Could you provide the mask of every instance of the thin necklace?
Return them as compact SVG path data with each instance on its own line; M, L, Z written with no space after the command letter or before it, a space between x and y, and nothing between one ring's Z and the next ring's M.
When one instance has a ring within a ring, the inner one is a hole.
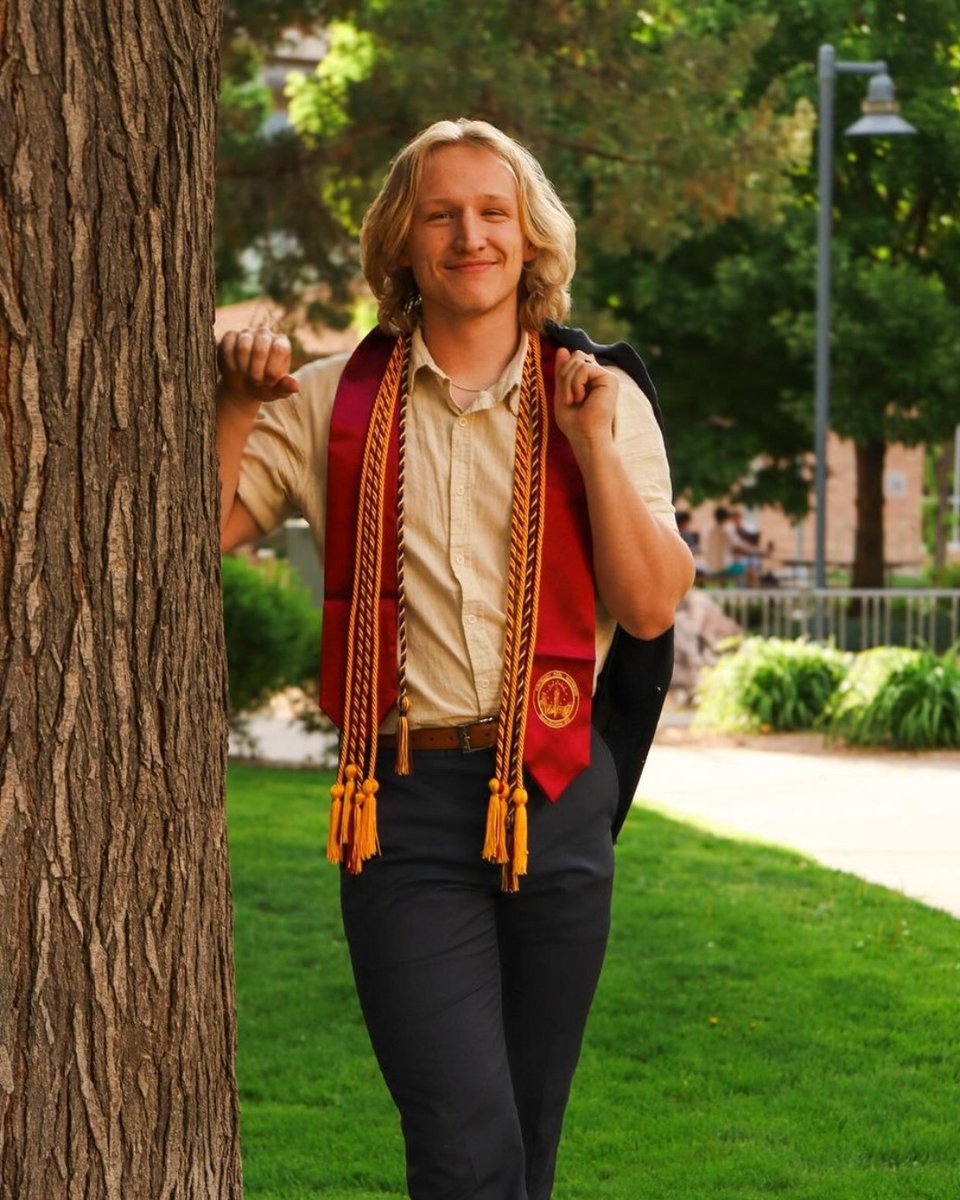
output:
M488 389L493 386L493 383L477 387L467 387L458 383L448 376L451 387L459 391L471 394L475 394Z

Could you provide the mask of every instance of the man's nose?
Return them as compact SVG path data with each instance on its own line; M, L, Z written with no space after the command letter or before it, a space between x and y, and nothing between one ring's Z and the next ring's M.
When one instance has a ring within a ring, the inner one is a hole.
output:
M485 241L483 226L478 214L465 210L460 216L457 233L457 241L460 248L465 251L474 250L482 247Z

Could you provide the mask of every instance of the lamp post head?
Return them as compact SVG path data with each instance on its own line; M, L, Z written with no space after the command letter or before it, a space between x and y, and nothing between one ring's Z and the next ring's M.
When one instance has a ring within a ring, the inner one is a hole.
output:
M882 136L916 134L916 129L898 115L900 106L895 97L894 85L890 76L885 71L872 76L869 81L867 98L861 104L863 116L845 131L848 136Z

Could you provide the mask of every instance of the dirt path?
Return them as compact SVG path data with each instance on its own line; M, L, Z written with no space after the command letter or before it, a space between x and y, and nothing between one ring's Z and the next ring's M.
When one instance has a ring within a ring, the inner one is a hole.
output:
M899 763L919 762L928 765L960 768L960 750L915 751L854 747L838 742L829 742L819 733L803 732L754 734L742 733L723 733L681 725L668 724L660 726L654 744L686 748L742 748L754 750L807 755L826 755L845 758L875 758L882 756Z

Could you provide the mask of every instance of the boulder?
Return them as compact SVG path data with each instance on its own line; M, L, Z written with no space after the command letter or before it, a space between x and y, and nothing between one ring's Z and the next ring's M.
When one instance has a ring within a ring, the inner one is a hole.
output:
M743 629L719 607L703 589L695 587L689 591L677 607L675 626L675 662L671 690L674 699L682 704L688 704L692 702L700 672L703 666L712 664L718 657L717 645L730 637L742 636Z

